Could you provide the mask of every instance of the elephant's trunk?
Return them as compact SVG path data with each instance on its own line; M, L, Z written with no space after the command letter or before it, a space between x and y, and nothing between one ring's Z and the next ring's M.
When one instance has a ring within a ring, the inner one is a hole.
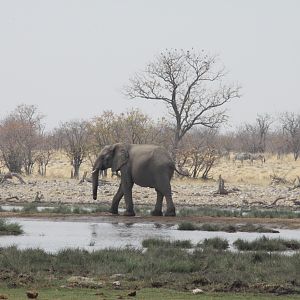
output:
M96 200L97 198L97 192L99 181L99 171L101 168L100 158L98 156L98 158L95 163L93 167L92 175L93 191L93 199Z
M99 169L97 168L93 170L92 174L93 190L93 199L96 200L97 198L98 181L99 179Z

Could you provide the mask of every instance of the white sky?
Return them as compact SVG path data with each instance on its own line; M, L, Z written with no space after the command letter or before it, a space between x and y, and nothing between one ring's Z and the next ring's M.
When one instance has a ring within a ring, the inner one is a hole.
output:
M228 81L239 82L242 87L242 98L228 105L231 124L235 125L247 121L254 122L257 113L269 113L274 114L284 111L300 112L300 99L299 95L300 81L300 1L296 0L204 0L110 0L104 1L78 0L0 0L0 119L20 104L35 104L46 117L47 128L53 128L62 122L74 119L86 119L100 114L105 110L112 110L119 113L131 107L138 107L153 117L166 115L166 110L162 104L143 100L127 100L120 91L133 73L142 69L161 50L166 48L203 49L212 54L219 54L221 62L229 70Z

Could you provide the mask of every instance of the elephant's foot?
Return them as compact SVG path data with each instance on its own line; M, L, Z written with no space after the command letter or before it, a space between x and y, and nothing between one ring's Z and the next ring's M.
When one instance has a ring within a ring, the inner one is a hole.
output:
M112 208L110 208L109 211L111 214L118 215L119 213L118 214L118 209Z
M123 215L126 216L135 216L135 212L133 211L125 211Z
M167 210L164 215L165 216L176 216L175 207L174 208L168 209Z
M151 211L151 215L154 216L162 216L163 215L162 211L154 209L155 210Z

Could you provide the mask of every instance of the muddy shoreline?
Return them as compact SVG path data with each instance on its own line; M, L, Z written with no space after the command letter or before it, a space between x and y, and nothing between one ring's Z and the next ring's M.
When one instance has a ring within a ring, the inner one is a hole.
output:
M300 229L300 219L266 218L250 218L244 217L240 218L236 217L221 217L199 216L162 217L154 216L142 216L128 217L120 215L112 215L109 213L97 213L80 215L68 214L70 215L50 213L30 213L8 212L0 212L0 217L9 218L23 218L46 219L50 219L56 221L88 222L101 223L111 223L116 222L128 224L135 223L153 223L174 225L186 221L196 223L221 223L237 225L238 224L243 224L266 225L269 227L283 229Z

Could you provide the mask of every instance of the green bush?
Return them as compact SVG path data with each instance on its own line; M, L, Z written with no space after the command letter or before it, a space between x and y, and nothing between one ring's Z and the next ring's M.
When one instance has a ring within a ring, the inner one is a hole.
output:
M159 239L149 238L151 239L146 239L142 241L142 243L143 247L147 248L154 247L177 248L192 248L193 246L190 240L173 240L175 241Z
M228 249L229 245L228 241L227 240L222 238L216 237L217 238L203 239L205 240L201 243L198 243L197 247L207 248L211 248L215 250L224 250Z
M179 224L177 229L180 230L187 230L191 231L195 230L199 230L199 229L195 224L188 222L183 222Z
M288 240L277 238L279 239L271 239L264 236L251 242L240 239L239 239L234 242L234 245L238 250L243 251L278 251L295 250L300 249L300 242L299 242L295 240Z
M21 225L17 223L9 223L4 219L0 219L0 235L18 235L23 234L23 231Z

